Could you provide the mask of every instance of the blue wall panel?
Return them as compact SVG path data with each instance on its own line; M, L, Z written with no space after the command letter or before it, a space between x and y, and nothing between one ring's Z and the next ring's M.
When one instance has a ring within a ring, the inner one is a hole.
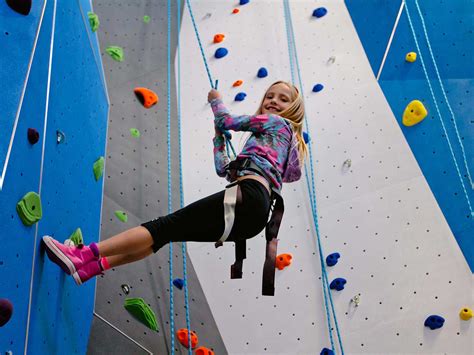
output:
M474 270L474 222L469 210L468 199L474 208L474 192L468 177L468 171L474 179L474 124L473 95L474 73L472 43L474 43L473 27L474 19L474 2L467 0L440 0L434 1L422 0L418 1L428 35L430 44L450 105L455 116L454 120L446 103L426 41L421 18L418 13L415 0L408 0L406 4L412 20L415 33L439 110L441 115L438 114L421 62L420 52L416 63L406 63L405 58L406 53L413 51L418 53L405 8L400 19L379 83L406 138L456 239L472 270ZM380 10L373 8L380 6L382 2L364 2L364 7L358 0L345 0L360 38L369 59L374 69L374 57L380 53L380 49L374 42L389 42L385 31L371 32L373 28L378 26L381 20L365 14L371 14ZM415 98L422 101L429 112L428 117L418 125L411 127L406 127L401 124L401 118L406 105ZM382 19L382 24L393 23L392 14L387 13L387 19ZM465 164L462 150L456 132L454 123L456 123L466 160ZM452 154L441 121L441 117L451 144ZM463 187L457 171L455 160L458 166L464 187Z

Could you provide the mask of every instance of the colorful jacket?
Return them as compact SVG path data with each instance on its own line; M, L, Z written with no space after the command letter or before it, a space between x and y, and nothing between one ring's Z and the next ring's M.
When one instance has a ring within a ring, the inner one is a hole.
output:
M252 134L237 158L249 158L263 170L275 188L281 189L283 182L293 182L299 180L301 176L301 171L296 138L289 123L280 116L273 114L251 115L231 115L224 105L221 99L215 99L210 102L215 118L214 123L219 130L250 131ZM226 170L230 160L226 152L224 136L217 136L213 138L214 148L214 158L216 171L218 175L229 180ZM251 171L242 171L240 175L251 174L257 174Z

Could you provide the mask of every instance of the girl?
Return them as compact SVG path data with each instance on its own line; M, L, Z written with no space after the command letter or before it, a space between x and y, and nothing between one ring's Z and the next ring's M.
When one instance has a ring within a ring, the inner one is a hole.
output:
M173 213L142 224L98 243L92 243L88 246L81 245L77 247L64 245L49 236L44 236L43 240L49 258L74 278L75 282L79 285L110 268L140 260L148 256L170 242L187 241L208 242L239 241L251 238L258 234L266 226L274 195L272 191L280 191L283 182L291 182L299 180L303 161L307 153L306 145L302 137L302 127L304 115L304 108L302 99L297 88L288 82L277 81L267 90L255 115L234 116L229 113L223 104L219 92L212 89L207 96L215 117L214 153L216 173L232 182L235 190L229 188L197 201ZM242 131L250 131L251 135L235 161L230 163L225 150L225 137L223 132L227 130ZM228 198L227 191L235 192L233 200Z

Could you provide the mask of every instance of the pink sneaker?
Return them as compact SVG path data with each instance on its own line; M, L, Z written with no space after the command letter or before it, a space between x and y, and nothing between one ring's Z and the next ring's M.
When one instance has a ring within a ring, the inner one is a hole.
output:
M75 273L83 266L94 260L99 260L99 251L96 244L92 243L88 246L81 245L77 247L73 247L62 244L49 236L43 236L43 241L45 245L48 256L50 260L60 266L67 274L71 275Z
M95 260L85 264L74 273L72 275L77 285L80 285L95 276L104 274L102 268L100 264L100 259L96 261Z

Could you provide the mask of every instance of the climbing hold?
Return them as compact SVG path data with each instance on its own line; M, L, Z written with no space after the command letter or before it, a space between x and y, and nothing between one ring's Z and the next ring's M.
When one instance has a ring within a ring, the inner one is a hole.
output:
M223 58L224 57L228 54L228 50L226 48L220 47L222 48L218 48L215 53L215 57L219 59L219 58Z
M415 62L417 58L417 54L414 52L409 52L411 53L407 53L405 60L408 62Z
M13 311L13 304L7 299L0 299L0 327L4 326L10 319L12 315Z
M173 280L173 285L177 287L177 288L181 290L183 288L184 284L184 280L180 278L177 278Z
M312 16L319 18L320 18L326 15L327 13L327 9L323 7L321 7L314 10Z
M212 13L206 13L206 15L202 18L205 19L210 18L212 15Z
M143 18L143 22L145 23L149 23L151 19L150 16L146 15L144 15Z
M122 222L126 223L128 221L128 217L126 213L122 211L118 210L114 212L115 216Z
M349 169L351 166L351 159L347 159L343 162L343 166L347 166Z
M158 329L157 324L156 317L153 311L148 304L146 304L142 298L127 298L125 301L124 306L127 310L130 313L138 320L140 321L149 328L155 331L159 330Z
M214 355L214 352L212 350L202 346L200 347L195 349L195 355Z
M32 128L28 128L28 132L27 134L28 140L32 145L37 143L39 140L39 133L36 129Z
M98 16L98 15L93 12L88 12L88 16L89 22L92 32L96 32L99 27L100 23Z
M279 269L279 270L283 270L283 269L291 264L292 260L292 255L288 253L283 253L285 254L279 254L276 259L275 267Z
M463 308L462 308L459 314L460 318L465 321L467 321L473 317L473 310L466 307L465 307Z
M327 64L331 64L335 63L336 59L336 58L335 56L331 56L331 58L330 56L327 62Z
M330 289L334 289L338 291L340 291L344 289L344 285L345 285L347 281L343 278L335 278L330 284Z
M213 41L215 42L213 43L220 43L224 40L225 36L224 34L216 34L214 37Z
M327 266L333 266L337 264L339 257L340 259L340 254L338 253L332 253L326 257L326 262Z
M64 133L62 131L58 130L56 132L56 140L57 144L60 144L65 142L65 138L66 138Z
M138 87L134 89L134 92L136 96L141 103L145 108L149 108L158 103L159 99L156 93L150 89L142 87Z
M139 130L135 128L131 128L130 130L131 136L135 138L139 138L140 136L140 132Z
M28 15L30 12L32 4L32 0L7 0L6 2L9 7L13 10L23 15Z
M436 315L431 315L425 320L424 325L432 330L434 330L440 328L444 325L445 320L443 317Z
M308 144L310 140L309 136L307 132L303 132L303 138L305 143Z
M352 298L350 302L353 303L354 303L355 307L358 307L360 303L360 294L355 295L353 298Z
M115 60L121 62L123 61L124 57L123 49L121 47L117 46L109 46L106 48L106 52Z
M263 78L267 76L268 74L267 70L265 70L267 69L263 67L259 69L257 75L259 78Z
M77 228L69 237L68 239L72 242L73 242L75 246L77 246L81 244L84 244L81 228Z
M238 80L233 83L233 87L237 87L242 85L243 83L243 81L242 80Z
M244 5L249 3L250 0L240 0L240 5Z
M29 192L16 204L16 210L20 218L25 226L30 226L39 221L42 217L42 209L40 197L37 193L33 192Z
M126 294L128 295L130 292L130 286L126 284L122 284L121 287L122 291Z
M188 331L185 327L181 329L177 330L176 335L180 343L187 348L189 348L188 337ZM193 349L197 346L198 342L198 338L197 334L193 331L191 331L191 348Z
M422 102L418 100L412 100L407 106L403 114L402 123L406 126L412 126L422 121L426 117L428 113Z
M236 95L234 100L237 101L243 101L247 95L246 93L242 92L241 92Z
M93 165L93 173L94 171L95 180L97 181L101 178L103 174L104 164L104 159L105 158L101 157L95 161Z
M323 348L321 352L320 351L320 355L333 355L335 354L333 350L327 348Z
M324 86L321 84L316 84L315 86L314 84L312 91L314 92L318 92L322 90L323 90Z
M234 9L233 9L232 13L235 14L239 13L240 11L240 10L236 8Z

